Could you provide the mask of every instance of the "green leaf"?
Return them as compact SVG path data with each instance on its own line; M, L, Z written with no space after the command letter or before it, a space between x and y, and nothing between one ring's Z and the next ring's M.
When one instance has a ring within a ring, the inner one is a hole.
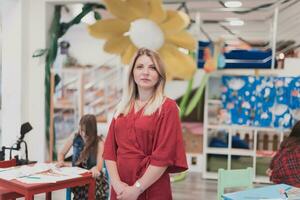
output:
M192 112L199 102L203 93L204 89L208 79L209 75L210 74L205 74L202 79L200 85L192 99L187 107L186 112L185 111L184 115L187 116Z
M184 113L186 109L187 102L191 93L192 89L193 82L193 78L189 80L188 86L186 91L180 103L180 107L179 105L180 109L180 118L182 118Z
M38 57L42 56L48 52L48 49L38 49L34 51L32 57Z
M100 13L99 13L95 11L94 12L94 18L97 20L101 20L101 16Z

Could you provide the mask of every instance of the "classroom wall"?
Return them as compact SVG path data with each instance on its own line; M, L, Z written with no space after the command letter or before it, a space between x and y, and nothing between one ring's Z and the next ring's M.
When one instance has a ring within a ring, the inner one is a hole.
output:
M57 1L49 0L4 0L1 6L3 6L2 19L2 36L3 40L2 45L2 116L2 128L1 145L10 146L16 141L20 134L20 127L23 122L29 121L33 125L33 130L26 135L25 140L27 141L29 149L29 157L31 160L44 161L48 159L47 145L45 134L45 120L44 109L45 103L44 99L45 93L44 79L45 71L45 57L36 58L32 58L33 52L38 49L45 49L49 44L48 37L48 33L54 9L54 5L60 3L69 2L66 0ZM111 58L116 56L105 54L102 50L103 42L91 38L87 38L87 34L84 32L85 26L72 27L76 31L68 33L65 37L71 40L80 40L80 42L74 43L70 51L78 60L81 63L100 65ZM77 37L78 33L82 37Z
M288 72L290 74L298 74L299 76L300 72L300 58L286 58L284 61L284 68L285 68L284 70Z
M97 66L102 65L106 63L113 64L119 64L119 56L113 54L109 54L105 52L104 51L102 47L103 47L105 41L90 36L87 30L87 24L81 23L82 24L75 25L70 28L67 32L60 40L61 41L65 40L69 42L70 43L69 52L70 56L76 58L79 64Z
M3 8L1 13L2 25L2 75L2 81L1 85L2 95L2 119L1 123L2 127L2 145L11 146L15 142L19 132L23 116L23 108L27 101L26 98L22 92L22 86L26 86L26 78L21 75L26 74L26 65L24 65L27 59L24 53L26 48L26 40L23 40L22 34L26 35L27 28L24 24L28 17L24 14L25 4L20 0L4 0L2 3Z
M69 2L68 0L2 0L3 11L2 36L3 40L2 45L2 106L2 145L11 145L19 135L20 126L22 122L29 121L34 128L26 137L29 147L29 155L32 160L42 161L47 159L47 153L45 133L44 106L44 57L33 59L31 56L36 49L45 48L48 46L47 36L52 17L54 4ZM103 42L88 37L84 25L74 27L65 35L65 39L69 39L72 44L70 51L71 55L77 58L80 63L87 64L100 64L114 57L102 51ZM184 93L187 86L187 82L175 81L167 84L166 90L166 94L173 98L177 98ZM300 62L286 59L286 66L298 66ZM204 71L198 71L195 86L198 86ZM85 2L85 0L77 0L73 2Z
M29 149L29 157L31 160L44 161L46 153L45 143L44 108L44 58L38 59L32 59L33 50L46 47L46 30L48 30L49 21L47 21L47 14L52 15L51 6L46 7L44 1L36 0L4 0L2 6L2 36L3 40L2 49L2 120L1 124L2 128L2 145L9 146L13 145L20 136L20 127L23 122L29 121L34 129L25 136Z

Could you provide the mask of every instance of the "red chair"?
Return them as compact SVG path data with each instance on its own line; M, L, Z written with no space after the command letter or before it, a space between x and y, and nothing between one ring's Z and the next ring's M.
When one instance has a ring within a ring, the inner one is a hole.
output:
M8 189L4 188L0 186L0 200L15 200L17 198L24 197L23 195L12 191ZM16 166L16 159L11 159L13 160L4 161L0 161L0 168L5 168L9 167Z

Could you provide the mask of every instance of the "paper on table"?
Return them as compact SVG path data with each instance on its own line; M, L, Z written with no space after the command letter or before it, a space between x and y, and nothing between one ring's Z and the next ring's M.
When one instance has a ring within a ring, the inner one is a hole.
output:
M8 180L16 179L22 182L27 183L44 183L55 182L69 179L73 178L80 177L80 174L87 172L88 172L88 170L77 167L67 167L57 168L56 169L55 164L49 163L51 164L45 163L38 163L34 165L29 165L18 167L16 167L12 169L4 170L0 172L0 178Z
M60 168L57 168L53 169L53 171L59 173L69 175L80 175L80 174L88 172L88 170L82 168L76 167L64 167Z
M19 176L20 172L19 174L19 170L15 169L11 170L9 170L1 172L0 174L0 178L7 180L11 180L14 179Z
M288 199L291 200L300 200L300 188L294 187L290 188L292 189L287 190Z
M39 173L16 179L18 180L25 183L54 183L58 181L68 180L68 179L80 177L82 173L87 172L88 170L77 167L67 167L59 168L53 167L52 169Z
M21 182L29 184L38 183L55 183L56 181L51 178L40 176L42 175L31 175L33 176L28 176L20 178L15 179Z
M29 184L36 183L54 183L58 181L68 180L68 179L80 177L80 175L67 175L59 174L51 172L46 173L36 174L35 175L23 177L21 178L17 178L18 181Z
M51 164L45 163L38 163L34 165L26 165L18 167L14 167L14 168L0 172L0 178L8 180L10 180L22 177L27 176L34 174L40 173L44 171L51 170L49 169L55 168L55 165L50 163ZM2 169L4 170L4 168Z
M13 166L15 167L1 168L0 169L0 175L1 177L1 172L6 172L4 171L12 170L18 168L17 166Z

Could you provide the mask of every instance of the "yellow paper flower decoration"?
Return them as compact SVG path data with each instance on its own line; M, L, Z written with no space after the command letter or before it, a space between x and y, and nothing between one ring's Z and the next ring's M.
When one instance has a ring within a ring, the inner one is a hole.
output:
M185 13L178 11L167 11L163 9L161 0L103 0L107 8L116 18L112 19L99 20L94 24L89 27L89 31L92 36L102 39L106 39L104 50L109 53L120 55L124 64L129 64L131 60L138 48L145 47L157 51L163 60L166 66L166 71L168 79L175 78L187 79L191 78L195 71L196 67L195 62L192 57L183 53L178 50L179 47L190 50L194 50L196 46L196 42L192 36L187 32L185 30L189 23L189 18Z

